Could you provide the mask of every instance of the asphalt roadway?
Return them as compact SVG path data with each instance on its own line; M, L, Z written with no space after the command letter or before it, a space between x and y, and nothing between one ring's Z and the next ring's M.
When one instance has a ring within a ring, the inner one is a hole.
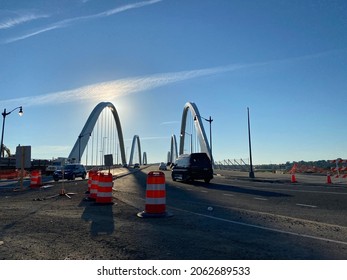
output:
M166 178L166 208L171 217L157 218L139 218L136 214L144 210L145 202L146 179L149 171L157 170L157 166L149 166L131 173L122 171L114 182L113 205L97 206L83 200L86 181L79 180L65 183L65 190L75 192L70 198L60 197L52 199L45 199L59 190L61 183L52 183L49 188L15 193L0 190L0 208L2 215L0 222L0 259L173 259L286 260L310 260L321 259L328 260L347 260L347 184L339 182L330 185L326 184L324 176L297 175L297 183L291 183L289 174L255 173L256 179L248 179L248 174L216 170L217 176L208 184L198 180L192 183L172 182L169 171L164 171ZM47 223L61 225L54 227L46 227ZM54 242L60 236L61 242Z

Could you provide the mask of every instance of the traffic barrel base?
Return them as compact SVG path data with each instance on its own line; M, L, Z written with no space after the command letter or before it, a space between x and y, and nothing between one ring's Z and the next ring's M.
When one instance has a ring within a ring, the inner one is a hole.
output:
M158 218L171 217L174 215L171 213L167 212L156 214L152 213L148 213L144 211L137 213L137 216L141 218Z

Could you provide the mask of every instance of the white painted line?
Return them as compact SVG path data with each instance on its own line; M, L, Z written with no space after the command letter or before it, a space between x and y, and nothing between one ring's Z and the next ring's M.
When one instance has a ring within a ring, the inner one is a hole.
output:
M170 207L173 209L184 212L199 216L216 220L233 224L237 224L238 225L243 226L260 229L279 233L291 235L306 238L323 241L326 241L339 244L347 245L347 242L336 240L320 237L292 232L272 228L245 223L226 219L208 215L189 211L173 207Z
M43 186L39 187L43 189L54 187L53 186L53 185L45 185Z
M228 196L233 197L235 195L231 194L223 193L224 196Z
M202 193L207 193L209 192L205 190L201 190Z
M312 208L316 208L318 207L314 205L300 204L295 204L298 206L307 207Z
M259 200L266 201L269 199L258 197L254 197L255 200Z

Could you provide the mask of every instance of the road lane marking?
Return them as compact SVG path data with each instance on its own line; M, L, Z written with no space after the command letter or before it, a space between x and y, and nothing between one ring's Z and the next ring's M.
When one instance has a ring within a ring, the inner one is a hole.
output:
M268 199L260 197L254 197L255 200L258 200L267 201Z
M199 191L203 193L208 193L208 191L204 190Z
M285 234L312 239L322 241L326 241L328 242L340 244L347 245L347 242L320 237L315 236L306 234L302 234L278 229L255 225L237 221L225 219L226 218L221 218L204 214L194 212L174 207L170 207L173 209L184 212L203 217L213 219L215 220L229 223L253 228L260 229L273 232Z
M235 195L231 194L223 193L224 196L228 196L233 197Z
M301 204L297 204L295 205L304 207L313 208L317 208L317 206L313 205Z
M284 191L289 192L309 193L323 194L342 195L347 195L347 192L345 192L345 189L341 189L341 186L337 187L333 187L331 186L327 187L319 185L314 186L317 187L322 188L328 191L312 190L295 189L279 187L281 188L267 187L250 186L242 185L241 185L237 187L248 189L264 190L268 190L276 192ZM235 185L228 181L229 182L222 183L224 184L231 187L235 186ZM334 188L340 191L330 191L326 189L330 189Z

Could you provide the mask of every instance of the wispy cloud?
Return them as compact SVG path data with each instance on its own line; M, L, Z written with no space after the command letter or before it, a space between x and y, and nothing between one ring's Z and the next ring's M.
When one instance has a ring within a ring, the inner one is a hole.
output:
M233 64L224 66L191 70L186 71L162 73L144 76L140 76L123 79L114 80L88 85L70 90L55 92L37 96L32 96L6 100L0 100L3 105L15 105L22 104L27 106L37 106L53 104L59 104L84 101L91 101L99 102L107 100L112 101L118 98L128 95L146 91L160 87L192 79L208 76L258 67L279 65L285 63L293 63L312 59L316 59L338 51L331 51L298 57L289 58L264 62L237 64ZM344 52L347 50L337 50Z
M160 123L160 125L171 125L179 123L179 121L168 121Z
M12 14L14 15L10 16L9 16L4 19L0 21L0 30L3 29L9 29L21 24L33 21L39 19L43 18L47 18L50 16L46 14L40 14L30 11L28 12L17 12Z
M3 43L11 43L29 38L43 33L57 29L65 28L79 22L98 19L111 16L120 13L133 9L137 9L146 6L155 4L160 2L164 0L150 0L148 1L144 1L125 5L108 10L98 13L90 15L71 18L59 21L56 22L41 28L35 31L13 38L8 39Z
M208 68L195 70L157 74L146 76L142 76L103 82L85 86L75 89L51 93L43 95L26 97L0 101L3 104L25 104L26 107L31 106L38 106L52 104L59 104L92 100L98 102L108 100L114 100L120 97L131 94L142 92L167 85L187 80L205 76L209 76L225 72L235 71L244 68L253 66L256 64L245 64L241 65L232 65L221 67Z

